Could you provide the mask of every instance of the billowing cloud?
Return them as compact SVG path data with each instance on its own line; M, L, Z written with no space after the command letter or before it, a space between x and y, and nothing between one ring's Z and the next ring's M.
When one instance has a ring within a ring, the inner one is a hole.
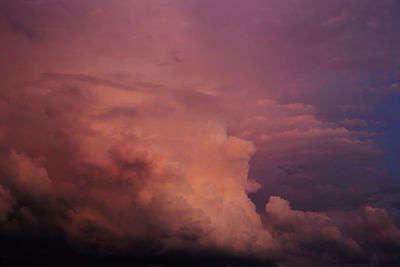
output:
M193 251L207 251L212 252L211 248L231 255L246 256L253 255L258 258L267 258L278 245L263 226L254 205L247 196L246 190L254 191L258 184L247 179L248 162L255 149L251 142L227 134L224 121L200 112L192 112L175 100L172 94L160 92L139 92L108 88L116 99L125 97L125 103L116 102L94 86L83 89L66 87L62 81L59 86L43 91L37 89L44 85L25 88L9 96L14 99L4 106L5 114L15 114L14 123L10 122L4 133L2 166L3 174L2 185L7 187L17 199L17 212L30 211L31 217L57 224L71 241L91 245L126 251L131 245L160 247L162 253L189 247ZM19 104L29 96L32 101L23 107ZM9 120L11 116L3 116L2 122ZM39 218L44 211L49 218Z
M399 261L398 253L400 249L400 230L396 225L385 209L381 208L375 208L368 206L366 206L355 222L354 229L355 236L359 241L359 243L363 244L368 248L369 252L372 256L372 261L378 263L384 264L386 266L396 266Z
M304 257L305 254L312 254L307 257L318 259L331 257L331 261L336 263L347 262L362 261L365 256L361 247L353 240L347 237L343 234L335 221L323 213L298 211L291 208L289 202L279 197L271 196L266 206L267 217L266 222L273 230L276 236L284 246L283 249L288 251L288 253Z
M297 1L216 2L212 1L45 1L0 1L1 51L5 51L0 66L0 235L1 239L0 258L17 260L22 252L29 259L38 260L42 255L68 258L81 257L132 260L135 264L192 265L199 259L201 265L322 266L348 264L397 264L399 230L387 199L396 195L396 181L387 181L388 171L381 166L386 150L380 141L387 131L377 111L387 94L394 94L398 78L395 69L399 67L398 37L393 34L398 23L395 1L366 2L362 5L330 0L324 3ZM393 88L376 94L377 89L386 87Z

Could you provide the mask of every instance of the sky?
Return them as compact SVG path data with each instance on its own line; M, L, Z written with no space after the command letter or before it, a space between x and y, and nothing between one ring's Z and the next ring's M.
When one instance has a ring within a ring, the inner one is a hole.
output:
M0 266L18 266L29 263L44 266L271 266L279 267L400 266L400 65L400 2L396 0L325 0L250 0L145 0L0 0Z

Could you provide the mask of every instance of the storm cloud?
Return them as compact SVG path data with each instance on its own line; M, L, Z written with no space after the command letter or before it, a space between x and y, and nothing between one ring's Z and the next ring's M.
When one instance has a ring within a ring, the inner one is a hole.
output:
M396 144L395 107L400 59L397 47L400 41L395 32L400 22L397 15L399 4L395 1L349 3L342 1L327 1L323 4L316 1L254 1L250 3L239 1L42 1L0 1L1 58L0 74L0 256L6 266L33 263L53 265L61 264L104 265L132 264L140 266L348 266L395 266L399 263L398 192L398 168L392 163L398 153L387 144Z

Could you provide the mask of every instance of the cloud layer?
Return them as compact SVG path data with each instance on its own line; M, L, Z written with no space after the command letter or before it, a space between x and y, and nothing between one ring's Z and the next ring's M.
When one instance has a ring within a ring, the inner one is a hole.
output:
M127 261L137 264L220 266L333 266L351 264L363 266L397 266L400 232L396 224L397 211L392 204L398 197L397 182L386 178L389 171L378 167L386 152L379 144L381 122L367 118L377 116L373 108L380 106L378 99L392 93L398 78L394 73L400 63L395 47L399 40L393 33L398 22L395 1L367 2L361 5L329 0L322 6L315 1L266 2L184 1L43 1L0 1L2 48L0 102L0 234L1 238L0 253L6 264L17 264L22 252L31 261L57 262L56 258L97 258L112 264ZM384 69L379 82L368 83L366 77L378 76L377 69Z

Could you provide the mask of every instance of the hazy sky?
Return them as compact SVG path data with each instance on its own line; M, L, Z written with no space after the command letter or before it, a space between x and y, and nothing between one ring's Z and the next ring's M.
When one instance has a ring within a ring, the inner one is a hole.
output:
M6 266L19 265L22 259L48 265L89 263L171 266L350 266L399 266L400 262L400 141L400 2L395 0L323 0L220 0L142 0L0 0L0 257Z

